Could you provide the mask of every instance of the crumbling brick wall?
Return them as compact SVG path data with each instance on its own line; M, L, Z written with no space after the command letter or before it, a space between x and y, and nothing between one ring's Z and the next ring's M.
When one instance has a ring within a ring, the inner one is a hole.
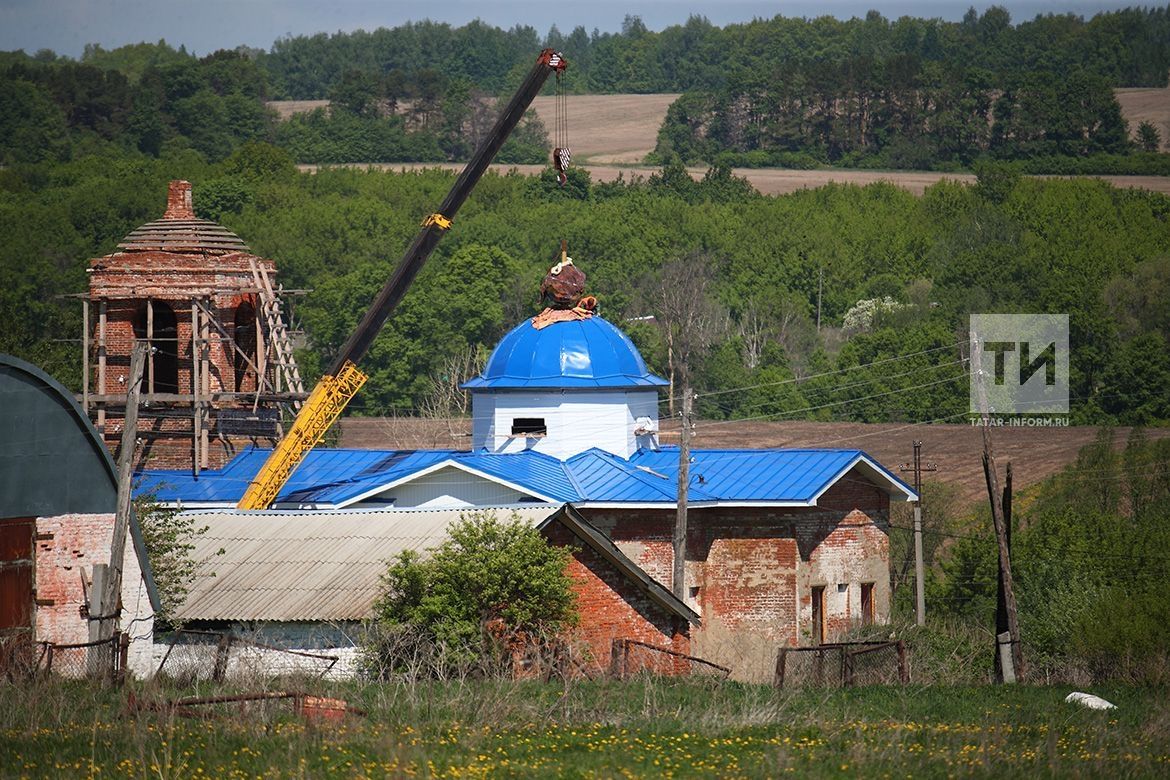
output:
M855 470L841 478L811 507L699 507L688 511L688 550L686 572L688 603L700 613L703 625L694 632L691 645L695 655L731 667L736 679L770 680L777 647L811 642L811 587L825 586L825 642L837 639L860 620L860 586L872 582L876 622L888 620L890 595L889 582L888 495ZM621 550L665 586L671 587L673 510L604 510L583 510L593 524L609 535Z
M550 543L569 548L573 552L568 568L577 598L580 622L573 632L573 638L586 646L591 657L590 668L593 673L600 673L608 669L613 639L633 639L687 654L690 649L689 624L651 600L622 573L590 547L584 544L563 524L555 522L544 531ZM678 664L666 655L657 659L656 671L675 671Z
M113 533L114 514L72 514L36 518L35 583L37 604L35 612L35 640L62 644L80 644L90 641L88 619L82 615L82 607L86 606L81 573L90 578L94 564L108 564ZM132 540L127 536L121 595L123 610L120 626L131 634L129 666L139 676L150 673L153 613L143 578L142 571ZM70 666L68 658L62 658L60 667ZM73 658L75 668L85 668Z

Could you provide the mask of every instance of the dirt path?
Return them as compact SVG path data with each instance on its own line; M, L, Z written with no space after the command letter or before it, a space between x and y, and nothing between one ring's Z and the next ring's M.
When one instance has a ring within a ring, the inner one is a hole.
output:
M851 170L804 170L735 168L734 175L746 177L759 192L766 195L782 195L805 189L813 189L829 183L864 185L884 181L919 195L928 187L944 179L972 183L976 180L972 174L924 172ZM346 167L392 171L409 171L433 168L441 168L454 171L462 170L463 165L454 163L382 163L364 164L356 163L334 166L300 165L299 169L306 172L314 172L320 167ZM594 182L607 182L615 180L619 175L628 180L634 177L648 177L659 170L648 166L587 165L581 166L588 170ZM1134 188L1170 194L1170 177L1109 175L1096 177L1119 187ZM524 174L533 175L540 173L545 167L538 165L492 165L492 169L501 174L514 169ZM695 179L703 177L706 168L691 166L688 170ZM1039 178L1070 178L1051 176L1040 176Z

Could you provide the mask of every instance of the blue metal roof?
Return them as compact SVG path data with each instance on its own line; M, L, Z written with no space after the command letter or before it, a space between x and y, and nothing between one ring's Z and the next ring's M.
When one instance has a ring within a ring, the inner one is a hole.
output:
M634 503L675 504L677 492L678 450L673 446L656 451L640 450L627 460L594 448L565 461L534 451L512 454L442 450L401 451L322 449L312 450L276 499L277 504L344 506L443 463L475 471L552 501L575 503ZM689 500L696 503L717 502L809 503L851 469L858 466L889 492L913 498L911 488L860 450L775 450L693 450L690 469ZM205 471L196 479L189 472L147 471L141 474L136 489L137 495L152 493L161 502L236 504L268 455L268 450L251 449L240 454L222 469Z
M584 320L554 323L538 330L526 319L503 337L491 355L482 375L466 382L463 387L470 389L568 389L654 387L666 386L668 381L649 373L636 347L622 331L598 315Z
M734 450L691 450L692 461L689 471L690 483L689 492L700 502L699 493L705 494L717 501L760 502L810 502L863 458L885 476L904 487L903 483L860 450L852 449L808 449ZM678 451L676 447L668 447L658 451L640 450L629 460L632 465L648 467L677 483L678 471Z

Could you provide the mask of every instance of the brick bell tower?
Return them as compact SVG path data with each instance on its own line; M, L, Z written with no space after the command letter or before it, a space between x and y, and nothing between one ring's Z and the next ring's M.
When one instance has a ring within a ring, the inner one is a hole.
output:
M135 468L190 468L197 475L201 469L220 467L241 448L253 444L271 445L281 436L281 413L294 412L305 395L282 312L273 261L253 255L240 238L220 225L195 217L190 182L172 180L163 217L140 227L124 238L115 252L91 261L88 297L83 297L85 384L82 401L112 452L119 447L123 427L131 351L136 340L150 346L141 390Z

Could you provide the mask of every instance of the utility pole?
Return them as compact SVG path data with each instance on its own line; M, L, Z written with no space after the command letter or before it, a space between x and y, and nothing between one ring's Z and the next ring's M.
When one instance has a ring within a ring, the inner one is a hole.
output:
M1010 553L1012 530L1012 486L1013 474L1012 465L1010 461L1006 466L1005 483L1002 500L1005 528L1008 547ZM997 637L1009 632L1004 584L1004 573L1002 567L998 571L997 589L996 630ZM1006 679L1006 670L1001 655L998 651L995 655L995 662L997 679L1002 682Z
M130 373L127 389L121 447L118 460L118 477L116 510L109 564L103 582L99 628L99 639L109 639L113 634L121 589L124 552L131 509L131 492L132 468L136 446L139 397L148 347L145 342L137 342L131 354Z
M973 379L976 383L982 425L983 451L982 459L998 550L999 565L1002 578L1008 629L1006 639L1010 646L1010 670L1004 663L1004 682L1012 682L1025 677L1025 670L1019 632L1018 619L1006 526L1004 518L1003 495L1000 491L990 432L988 403L985 382L986 373L982 370L978 351L981 347L977 334L972 330L970 362L972 371L978 371ZM997 639L997 653L1001 651L1003 642L1001 634Z
M689 475L692 398L689 382L685 382L682 397L682 403L677 498L677 513L673 536L673 556L672 589L674 595L680 600L686 600L685 575L686 544L687 536L687 511Z
M916 622L919 626L925 626L924 567L922 514L921 499L922 492L921 479L921 471L937 471L937 466L933 463L923 467L921 460L921 441L917 440L913 442L913 459L912 464L902 464L900 471L914 471L914 487L918 500L914 502L913 517L915 560Z

